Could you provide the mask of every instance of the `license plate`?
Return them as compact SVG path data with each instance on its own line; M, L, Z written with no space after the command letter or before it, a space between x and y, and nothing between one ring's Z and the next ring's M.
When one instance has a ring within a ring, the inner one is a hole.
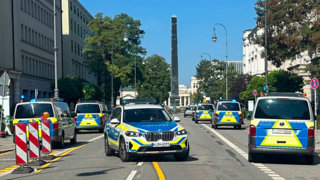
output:
M234 116L232 115L225 115L224 117L230 118Z
M166 142L155 142L157 143L152 143L152 147L169 147L170 145L170 143Z
M292 130L286 129L272 129L272 134L280 134L291 135L292 134Z
M84 120L89 121L95 120L92 118L84 118Z

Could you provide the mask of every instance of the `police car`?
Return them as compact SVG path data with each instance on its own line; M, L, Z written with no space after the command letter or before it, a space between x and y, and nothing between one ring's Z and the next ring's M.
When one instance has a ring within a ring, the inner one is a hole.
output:
M187 131L180 125L175 122L180 121L179 117L175 117L172 119L165 109L161 105L139 104L135 104L133 105L125 105L116 107L113 111L106 125L104 134L105 152L106 156L112 155L115 151L119 152L120 157L123 162L129 161L131 157L135 155L158 154L172 154L176 160L186 160L189 155L189 145L187 137Z
M193 120L196 122L194 123L198 123L198 121L212 121L213 116L214 108L213 104L207 103L201 103L197 104L197 105L195 109L195 113L193 113Z
M248 158L249 162L256 162L258 154L279 154L300 155L305 157L306 163L313 164L314 160L315 140L315 122L310 101L306 98L302 97L298 94L290 93L292 94L284 93L270 93L265 96L258 98L253 114L250 126L249 134L248 151L249 149Z
M75 112L77 115L74 119L76 123L77 128L78 132L80 130L100 130L98 131L102 133L105 125L105 120L107 116L107 111L106 106L99 102L95 101L83 101L78 103L77 103L75 108Z
M41 116L43 112L49 112L50 131L51 141L57 146L61 148L65 146L65 140L70 140L70 143L75 144L77 141L76 125L73 119L72 114L69 109L68 104L64 102L60 99L56 99L50 98L52 99L40 99L32 100L32 102L26 102L18 103L15 108L14 114L13 125L20 123L24 123L27 125L31 122L36 121L40 125L42 121ZM42 132L43 131L39 130L39 134L40 140L42 137ZM28 129L27 131L27 137L29 137Z
M216 105L215 112L215 116L213 121L212 122L212 128L218 128L218 126L232 126L235 128L241 129L241 124L243 123L243 119L241 111L240 103L234 100L224 100L222 101L218 101Z

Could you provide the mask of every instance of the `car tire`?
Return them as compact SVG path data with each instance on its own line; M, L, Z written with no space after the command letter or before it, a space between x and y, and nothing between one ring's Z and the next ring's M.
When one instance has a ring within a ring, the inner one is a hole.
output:
M248 162L256 162L256 155L249 152L248 155Z
M216 129L219 127L215 124L213 124L213 128Z
M57 147L61 149L62 148L65 146L64 139L65 141L64 133L62 133L61 139L58 143L57 141Z
M104 129L99 129L99 133L103 133L104 131Z
M240 129L241 129L241 125L238 125L237 128Z
M73 137L74 138L70 139L70 143L72 144L76 144L77 142L77 133L75 128Z
M130 156L128 152L126 151L126 147L124 139L121 139L120 142L119 151L119 155L122 162L128 162L130 160Z
M111 148L109 144L107 135L105 135L104 143L105 147L105 154L106 156L110 156L114 155L114 150L112 149Z
M195 118L195 123L198 124L198 120L196 119Z
M189 147L188 145L188 150L185 152L177 154L173 154L175 160L178 161L186 161L187 160L189 156L189 150L190 152Z
M307 155L309 156L305 156L305 160L306 164L313 165L314 163L314 155Z

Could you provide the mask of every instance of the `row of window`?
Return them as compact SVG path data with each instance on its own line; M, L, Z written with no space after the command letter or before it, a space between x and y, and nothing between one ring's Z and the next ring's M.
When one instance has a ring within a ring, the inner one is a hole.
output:
M74 32L76 34L82 38L84 38L88 37L89 32L85 30L86 29L80 26L82 25L78 24L77 23L77 22L71 18L70 19L70 31Z
M52 10L47 9L49 8L43 7L36 1L32 0L20 0L20 4L21 10L38 20L40 22L51 28L53 28L53 23L54 23L53 19L53 15Z
M54 41L48 37L47 37L39 32L28 27L22 24L21 25L21 40L22 40L31 44L39 48L49 52L53 53Z
M21 56L22 60L22 71L23 73L35 76L42 77L50 79L53 79L54 75L54 65L49 63L44 62L41 60L40 59L25 55L23 55Z
M83 51L82 53L83 48L84 47L80 46L81 45L76 42L73 42L73 40L71 40L71 52L75 54L76 55L80 56L84 58L84 56Z
M89 22L89 18L83 13L82 12L80 8L76 7L77 6L70 1L70 12L72 12L82 21L84 22L82 23L88 24Z

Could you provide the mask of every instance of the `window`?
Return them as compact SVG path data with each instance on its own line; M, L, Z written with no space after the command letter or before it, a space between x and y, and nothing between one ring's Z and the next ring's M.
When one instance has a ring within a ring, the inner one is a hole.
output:
M73 29L73 21L70 17L70 28L72 32Z
M124 115L124 122L142 122L159 121L169 121L171 120L168 114L162 109L153 109L149 108L151 109L135 109L125 110ZM120 114L121 116L121 113Z
M78 43L78 55L80 55L80 45Z
M24 8L24 12L27 12L26 7L27 9L27 1L25 0L20 0L23 1L24 5L23 6Z
M24 0L20 0L20 7L22 11L24 8L24 6L23 1L26 1Z
M76 21L74 21L74 33L76 33Z
M70 9L72 12L73 7L72 2L70 2Z
M22 23L21 26L21 40L24 40L24 27Z
M38 32L35 32L35 45L38 46Z
M30 42L31 42L31 30L32 29L28 28L28 37L27 41Z
M71 40L71 52L73 52L73 40Z
M31 41L32 44L36 44L34 42L34 30L32 30L32 34Z
M32 0L31 1L31 16L34 17L34 4Z
M25 73L25 64L24 55L21 56L22 68L22 72Z
M99 104L80 104L78 105L77 105L76 109L76 113L100 113L101 111L100 106L99 108Z
M233 111L240 111L240 108L238 103L219 103L218 106L218 110L221 111L228 111L226 110Z

